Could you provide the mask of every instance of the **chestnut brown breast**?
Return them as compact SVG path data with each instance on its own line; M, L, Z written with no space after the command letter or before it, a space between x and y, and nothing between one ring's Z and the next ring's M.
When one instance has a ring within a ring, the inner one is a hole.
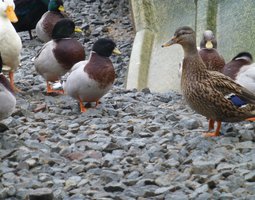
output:
M94 52L92 52L89 61L84 68L84 71L87 72L90 78L93 79L99 83L101 88L104 88L113 83L115 79L115 73L113 65L111 61L108 57L103 57Z
M85 52L84 48L77 40L73 39L58 39L60 40L55 40L56 46L53 50L53 53L56 59L62 66L64 68L68 70L71 69L74 64L80 61L85 60Z

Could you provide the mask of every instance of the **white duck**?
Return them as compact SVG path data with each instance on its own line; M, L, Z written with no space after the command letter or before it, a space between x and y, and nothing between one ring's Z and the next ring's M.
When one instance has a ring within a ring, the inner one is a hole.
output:
M112 53L120 54L120 51L116 48L116 44L110 39L103 38L96 41L93 45L89 60L79 62L74 65L69 76L68 76L66 81L64 85L64 89L65 93L79 101L80 108L81 112L85 112L86 110L82 102L96 102L96 106L100 98L108 92L111 88L114 82L115 78L115 73L113 65L109 58Z
M13 89L17 91L18 89L15 87L14 82L14 72L18 67L20 63L20 54L22 47L22 43L20 38L18 34L13 26L11 22L17 22L18 20L14 11L15 7L13 0L2 0L4 1L0 1L0 24L1 28L0 29L0 50L4 66L3 71L8 71L9 73L10 83Z
M10 82L8 80L2 73L2 69L3 65L1 55L0 58L0 120L2 120L8 117L12 114L15 109L16 103L16 99L11 88Z

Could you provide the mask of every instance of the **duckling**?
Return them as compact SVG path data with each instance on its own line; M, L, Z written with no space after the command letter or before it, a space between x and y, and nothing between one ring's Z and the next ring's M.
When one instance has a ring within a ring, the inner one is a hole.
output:
M217 48L217 41L212 31L211 30L208 30L204 31L202 39L200 43L200 48L199 53L206 66L208 70L217 71L221 72L225 64L225 61L223 57L218 53Z
M100 98L104 95L112 88L115 78L115 73L113 65L109 58L112 53L121 54L119 50L116 48L116 44L110 39L105 38L101 38L95 42L92 48L92 51L90 55L89 60L79 62L73 66L71 72L66 81L64 85L64 90L66 94L70 96L79 101L80 108L81 112L85 112L86 108L83 106L83 102L96 102L96 106Z
M0 26L1 24L0 33L0 50L4 66L8 66L3 68L3 71L5 71L9 72L9 76L11 85L13 90L15 91L19 91L19 89L15 87L14 80L14 73L19 66L20 62L20 54L22 47L22 43L20 37L17 33L11 22L17 22L18 20L16 15L14 11L15 7L13 0L3 0L5 1L0 1Z
M17 32L28 31L30 36L30 39L34 39L33 38L31 31L33 29L35 29L37 23L40 19L44 13L48 11L48 8L49 0L14 0L15 6L15 12L19 20L17 23L13 23L13 25Z
M14 93L11 87L10 83L7 78L3 75L2 70L3 64L1 54L0 56L0 121L4 119L9 117L14 111L16 106L16 99L14 95Z
M65 73L69 71L74 64L85 59L85 51L83 46L76 40L69 37L73 34L75 27L74 22L69 19L63 19L56 23L53 29L52 34L52 40L48 42L44 45L39 53L35 58L34 63L36 71L46 80L47 84L47 93L52 93L54 92L63 94L63 90L53 90L49 82L58 81Z
M221 122L238 122L244 120L248 120L255 121L255 95L245 88L235 82L230 78L216 71L211 71L207 69L196 47L196 38L195 31L191 28L187 26L178 28L175 32L174 36L167 42L162 45L163 48L175 44L180 44L184 51L183 70L181 80L181 87L185 100L192 109L209 119L209 131L214 128L214 122L217 121L217 127L215 131L205 134L205 136L220 136Z

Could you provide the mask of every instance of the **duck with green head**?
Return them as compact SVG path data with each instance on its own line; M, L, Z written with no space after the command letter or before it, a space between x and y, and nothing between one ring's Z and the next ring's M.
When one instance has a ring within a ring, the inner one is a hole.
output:
M216 71L211 71L207 69L201 57L198 52L196 45L196 35L194 30L187 26L178 28L175 32L174 36L167 42L161 46L165 47L177 44L181 45L184 51L183 69L181 79L181 88L185 99L189 106L197 112L209 119L209 132L214 128L214 122L217 121L217 127L215 131L207 133L206 136L219 136L220 134L221 122L238 122L244 120L248 120L255 121L255 94L254 94L235 82L230 78Z
M2 70L3 64L1 54L0 56L0 120L2 120L8 117L14 112L16 104L16 99L14 95L14 93L11 87L11 85L7 78L3 75Z
M75 39L71 38L71 36L74 32L75 26L73 21L69 19L63 19L56 23L53 29L52 34L52 40L48 42L44 45L39 53L35 58L34 62L36 71L46 80L47 84L47 93L51 93L54 92L59 93L63 93L63 91L53 90L49 82L54 82L59 80L65 73L69 71L74 64L85 59L85 51L83 46Z
M52 32L53 28L58 21L64 18L68 18L66 13L63 11L65 11L64 7L63 2L62 0L50 0L48 7L48 11L44 14L38 22L36 26L36 33L40 41L47 42L51 40L52 38ZM81 32L82 31L78 28L75 28L76 33L77 32Z
M66 82L64 84L64 90L66 94L70 96L79 101L80 109L81 112L85 112L86 108L84 107L83 102L96 102L96 105L98 105L99 99L103 96L112 88L115 78L115 71L112 63L109 57L113 54L121 54L113 40L107 38L103 38L96 41L93 46L89 59L76 63L71 70L71 72L67 78Z

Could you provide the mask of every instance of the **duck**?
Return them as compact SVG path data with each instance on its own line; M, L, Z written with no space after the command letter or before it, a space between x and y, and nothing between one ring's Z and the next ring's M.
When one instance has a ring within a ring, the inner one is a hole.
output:
M184 26L176 29L173 37L162 45L162 47L168 47L175 44L178 44L182 46L184 52L183 69L181 79L181 88L184 98L189 106L198 113L206 117L209 121L208 132L203 135L210 137L219 136L222 122L239 122L244 120L255 121L255 95L247 89L240 85L230 78L217 71L212 71L208 70L196 48L196 33L190 26ZM216 130L214 130L214 125L215 121L217 124Z
M217 71L221 72L223 68L225 65L225 61L222 55L221 56L217 50L217 41L214 34L211 30L207 30L205 31L204 31L202 39L200 42L200 46L199 53L208 70Z
M199 53L208 70L217 71L221 72L223 68L225 65L225 61L222 55L221 56L217 50L217 41L214 34L211 30L205 30L203 34L202 38L200 42L200 46L197 47ZM181 77L182 69L182 60L179 64L178 77Z
M52 38L52 31L55 24L60 20L66 18L68 18L67 14L64 12L65 10L62 0L50 0L48 7L48 11L45 13L43 15L36 25L36 33L39 40L43 42L47 42L51 40ZM82 31L79 27L75 27L75 32L82 32Z
M28 31L29 33L30 39L32 40L33 38L31 30L35 29L37 23L41 18L44 13L48 11L48 8L49 0L14 0L15 8L15 12L18 18L19 19L17 23L13 23L13 25L16 31L19 32Z
M49 82L59 81L63 75L67 73L72 67L76 63L85 59L85 50L81 43L80 43L75 39L71 37L75 29L75 25L73 21L69 19L64 18L56 23L53 29L52 34L52 39L43 46L39 53L35 56L34 61L34 65L37 72L46 80L47 86L47 93L56 93L63 94L63 90L54 90Z
M3 65L3 61L0 53L0 121L7 118L14 112L16 105L16 99L14 93L14 92L8 79L3 75L2 71Z
M9 73L9 77L11 86L13 90L17 92L20 91L15 85L14 82L14 72L16 71L20 64L20 55L22 48L22 44L20 36L18 34L13 26L11 22L15 23L15 22L19 21L14 11L15 7L13 0L3 0L5 1L0 1L0 22L1 26L0 33L0 50L2 58L3 64L4 64L3 71Z
M112 39L106 38L100 38L93 44L89 59L76 63L73 67L63 86L65 94L70 96L79 101L80 111L82 112L86 112L86 108L84 107L83 102L96 102L96 106L98 105L100 98L106 94L112 87L115 79L115 71L112 62L109 57L113 54L121 55L121 53L116 47L115 43Z
M222 73L231 78L244 87L245 87L252 92L255 93L255 65L253 62L253 58L250 52L240 52L229 62L225 65L222 71Z

